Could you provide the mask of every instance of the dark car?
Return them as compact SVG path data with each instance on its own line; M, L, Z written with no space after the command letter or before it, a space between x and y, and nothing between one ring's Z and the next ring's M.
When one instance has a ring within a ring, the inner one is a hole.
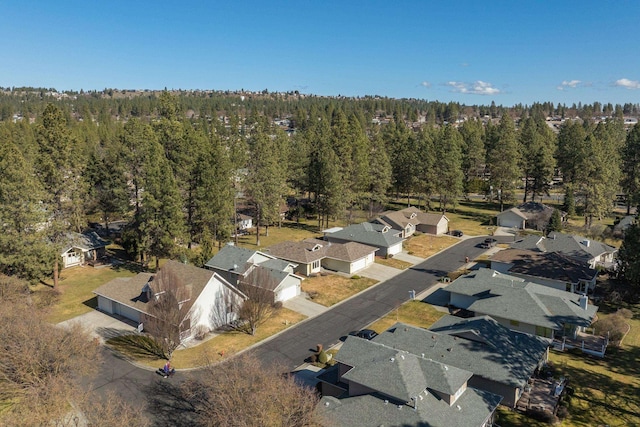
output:
M461 237L463 236L463 232L460 230L453 230L452 232L451 230L451 235L455 237Z
M495 246L497 242L497 240L493 238L488 238L486 239L485 239L482 245L485 248L491 248Z
M377 336L378 335L376 331L369 329L364 329L359 331L356 335L357 336L364 339L370 340Z

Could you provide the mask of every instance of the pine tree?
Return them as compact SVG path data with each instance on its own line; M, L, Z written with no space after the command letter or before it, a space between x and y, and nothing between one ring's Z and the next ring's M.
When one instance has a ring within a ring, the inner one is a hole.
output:
M623 189L627 195L627 215L630 215L631 206L640 207L640 124L636 124L627 135L622 155L622 169L623 177L621 183Z
M505 113L502 117L497 130L497 141L494 147L488 153L488 164L490 172L490 183L493 187L493 191L497 192L498 200L500 204L500 211L504 210L504 201L509 201L514 200L514 193L517 183L521 176L521 172L519 166L521 151L517 138L515 128L513 121L509 115Z
M459 130L464 142L462 147L463 159L464 188L466 193L476 192L480 192L482 185L486 160L486 153L483 139L484 131L481 121L475 119L465 121Z
M462 155L461 147L463 143L461 135L453 125L447 125L440 133L438 140L436 142L436 160L434 166L435 172L437 177L436 181L436 190L440 196L440 208L446 210L449 203L453 203L454 210L456 205L458 196L462 194L463 188Z

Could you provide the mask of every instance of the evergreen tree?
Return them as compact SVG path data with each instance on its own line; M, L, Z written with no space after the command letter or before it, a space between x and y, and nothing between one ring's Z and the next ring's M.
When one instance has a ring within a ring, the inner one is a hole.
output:
M517 138L515 127L513 121L509 115L505 113L502 117L497 130L498 141L488 153L488 165L490 173L490 183L493 187L493 191L497 193L497 197L500 205L500 211L504 210L504 201L510 201L514 200L514 193L517 183L521 176L521 172L519 167L521 151Z
M369 216L374 217L374 210L381 209L385 205L387 198L387 192L391 186L391 164L385 148L384 142L382 139L380 131L376 129L373 133L371 139L371 146L369 156L370 161L368 194L369 200Z
M476 119L465 121L459 130L463 140L462 151L463 156L462 165L464 177L464 191L467 193L482 191L483 182L486 159L486 153L483 139L484 133L484 129L481 121Z
M436 159L434 166L435 172L437 177L436 181L436 190L439 194L440 198L440 208L446 210L449 203L452 203L455 210L457 201L457 197L463 192L462 152L461 147L463 143L461 135L453 125L447 125L440 133L435 149Z
M554 209L553 213L552 214L546 230L547 234L554 231L558 232L562 230L562 220L560 212L558 209Z
M640 228L635 220L634 222L625 232L625 237L618 253L619 273L622 278L630 285L633 293L637 297L640 293Z
M622 155L622 171L623 175L621 185L627 196L627 215L630 215L631 206L640 207L640 124L635 124L627 136Z
M522 162L522 168L525 178L525 189L523 202L526 203L528 194L531 193L533 202L537 195L548 194L555 169L555 136L544 121L537 121L530 117L525 119L520 132L520 142L523 151Z

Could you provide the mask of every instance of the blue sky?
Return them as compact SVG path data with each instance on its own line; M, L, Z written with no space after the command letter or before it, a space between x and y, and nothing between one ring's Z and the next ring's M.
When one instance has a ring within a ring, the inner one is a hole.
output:
M353 1L189 1L21 1L0 0L0 86L32 86L79 90L112 88L127 89L198 89L291 91L328 95L408 97L473 104L512 104L550 101L566 103L640 103L640 1L552 1Z

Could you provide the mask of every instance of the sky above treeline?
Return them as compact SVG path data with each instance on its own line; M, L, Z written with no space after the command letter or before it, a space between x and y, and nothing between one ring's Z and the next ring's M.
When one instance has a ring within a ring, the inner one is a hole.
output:
M61 90L144 89L187 89L297 91L307 94L357 96L373 95L477 104L515 105L549 101L564 104L597 102L617 104L640 103L640 1L563 1L401 1L305 1L150 1L0 0L0 87L31 86Z

